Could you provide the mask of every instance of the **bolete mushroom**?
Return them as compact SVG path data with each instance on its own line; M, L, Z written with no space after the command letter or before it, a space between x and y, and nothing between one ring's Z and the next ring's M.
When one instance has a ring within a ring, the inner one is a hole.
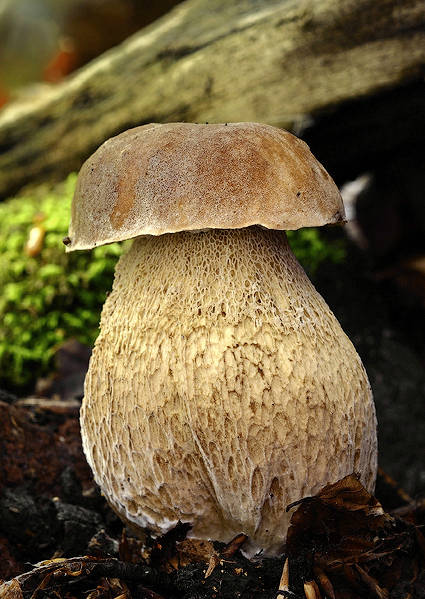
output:
M290 518L285 506L354 471L367 489L373 490L376 473L376 421L370 386L361 360L336 319L291 252L283 230L342 222L345 214L337 187L303 141L283 130L257 123L201 124L175 123L147 125L131 129L105 142L82 166L74 197L67 252L136 237L131 248L118 262L113 288L103 308L100 331L88 370L80 419L84 450L98 484L116 512L137 527L163 534L179 521L190 522L192 536L227 541L242 531L250 537L252 550L262 549L266 555L281 551Z

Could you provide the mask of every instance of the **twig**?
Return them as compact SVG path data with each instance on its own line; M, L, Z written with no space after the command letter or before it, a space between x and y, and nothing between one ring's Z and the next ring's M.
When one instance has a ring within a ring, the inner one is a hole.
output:
M316 582L313 580L304 583L304 591L306 599L321 599L321 594Z
M296 596L289 588L289 560L287 557L285 560L281 577L277 593L276 594L276 599L281 598L290 598Z
M366 571L362 569L359 565L355 565L355 567L360 576L362 580L373 594L379 599L389 599L389 594L387 590L380 587L375 579L370 576Z
M221 554L214 553L210 558L208 567L204 577L205 579L209 577L220 562L222 560L227 560L234 556L234 555L246 541L248 537L242 533L234 537L224 548L220 553Z
M228 559L234 555L246 541L248 537L242 533L235 537L228 543L220 554L223 559Z
M66 400L62 399L55 399L32 397L25 398L15 401L13 405L22 408L33 408L41 410L51 411L57 413L61 413L78 412L81 406L81 402L73 399Z
M113 558L102 559L89 556L51 560L37 564L35 568L16 577L12 580L0 586L0 597L5 592L12 582L18 584L23 593L36 592L46 586L53 576L56 585L63 584L63 580L75 578L80 576L84 578L93 577L107 577L118 578L152 585L156 577L154 571L146 565L125 563Z
M313 570L316 578L319 584L326 596L330 599L336 599L335 594L332 583L328 577L322 569L318 565L314 565Z

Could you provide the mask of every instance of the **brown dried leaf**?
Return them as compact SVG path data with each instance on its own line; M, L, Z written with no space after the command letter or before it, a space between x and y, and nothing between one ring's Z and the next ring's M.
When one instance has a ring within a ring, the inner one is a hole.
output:
M0 584L0 599L24 599L23 593L21 587L19 583L16 579L11 580L11 581Z
M408 521L386 514L378 501L364 489L356 476L351 475L334 484L327 485L314 497L306 498L296 503L298 508L292 517L287 539L287 550L289 557L303 566L304 571L309 572L311 564L317 581L327 596L339 598L373 596L382 599L390 596L401 580L406 581L406 598L411 591L422 562L420 524L424 521L418 509L414 518L409 511L406 515Z
M339 511L362 512L365 516L376 518L381 517L381 520L374 520L374 525L376 529L384 524L386 517L385 513L379 501L366 490L360 482L358 476L354 474L350 474L342 479L335 483L326 485L315 497L308 497L292 504L287 509L300 503L311 501L318 501L323 505Z
M314 545L317 549L328 550L331 546L333 554L337 548L338 557L342 558L349 555L356 556L371 549L374 545L374 533L391 521L391 517L386 514L378 500L365 490L356 475L349 475L336 483L327 485L314 497L305 498L287 508L300 505L292 517L287 539L287 548L290 554L296 554L304 548Z

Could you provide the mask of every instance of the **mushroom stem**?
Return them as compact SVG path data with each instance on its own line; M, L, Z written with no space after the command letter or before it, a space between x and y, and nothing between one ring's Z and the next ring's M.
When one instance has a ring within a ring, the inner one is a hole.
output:
M91 359L81 417L84 450L99 485L118 514L138 526L164 533L179 520L192 523L191 536L228 541L242 531L250 537L252 552L262 548L266 554L280 552L291 515L285 513L285 506L354 471L360 472L363 485L372 490L376 472L375 414L366 373L356 352L322 297L318 294L293 255L283 233L252 227L245 229L178 233L136 239L129 252L118 261L113 289L103 308L100 333Z

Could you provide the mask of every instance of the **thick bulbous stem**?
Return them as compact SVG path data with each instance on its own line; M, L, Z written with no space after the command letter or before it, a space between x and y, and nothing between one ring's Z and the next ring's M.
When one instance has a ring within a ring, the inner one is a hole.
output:
M261 548L267 553L278 552L285 538L290 515L284 511L287 505L354 471L369 490L373 489L376 473L376 428L375 413L368 379L356 351L321 296L317 293L292 253L283 233L254 228L235 230L215 230L139 238L117 265L115 283L102 312L101 331L93 352L86 381L81 421L84 450L99 485L116 511L137 526L164 532L179 520L191 522L193 536L227 541L240 531L250 535L253 548Z

